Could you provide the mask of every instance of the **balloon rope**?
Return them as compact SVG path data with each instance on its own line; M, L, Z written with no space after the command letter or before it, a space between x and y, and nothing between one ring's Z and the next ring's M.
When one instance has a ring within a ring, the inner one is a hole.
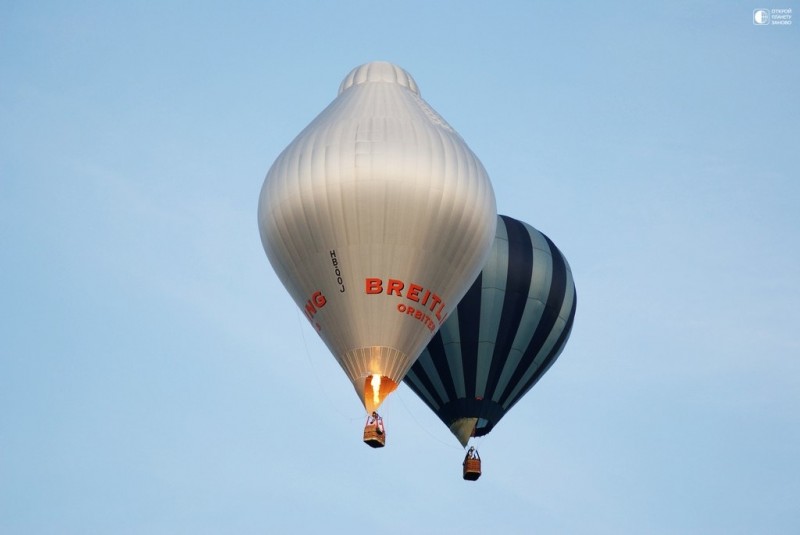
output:
M331 408L336 412L344 419L348 421L362 420L364 416L360 414L356 417L346 416L339 408L337 404L333 403L333 399L329 394L318 374L316 367L312 361L304 330L304 324L299 310L297 310L297 314L298 324L307 358L314 375L315 379L328 402L327 406Z
M443 445L449 449L461 449L457 447L443 441L434 435L418 421L412 412L407 406L401 394L401 390L398 388L395 395L399 398L404 407L406 411L411 417L420 429L422 430L433 439Z

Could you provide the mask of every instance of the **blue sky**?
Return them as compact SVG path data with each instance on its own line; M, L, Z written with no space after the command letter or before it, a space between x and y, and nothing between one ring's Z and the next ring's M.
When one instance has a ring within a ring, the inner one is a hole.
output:
M694 533L796 533L800 525L800 363L798 162L800 70L798 26L754 26L754 8L799 8L796 2L543 3L525 2L126 2L8 2L0 5L0 311L0 532L11 534L339 533L377 524L383 533ZM548 374L479 445L485 473L476 484L460 480L462 449L443 424L404 386L383 405L390 445L375 451L360 443L363 410L346 377L287 296L262 251L256 221L257 198L264 176L278 154L336 95L340 81L355 66L373 60L390 60L413 74L423 97L462 135L492 176L499 212L528 222L552 238L571 263L579 298L572 338Z

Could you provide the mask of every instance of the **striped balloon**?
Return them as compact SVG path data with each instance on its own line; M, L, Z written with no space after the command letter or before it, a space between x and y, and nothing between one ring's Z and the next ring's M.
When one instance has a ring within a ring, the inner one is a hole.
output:
M511 407L532 388L558 357L567 342L573 324L577 301L572 273L564 256L548 237L521 221L502 215L498 219L495 239L487 263L465 296L413 365L404 381L439 417L465 447L471 436L482 436L490 432Z

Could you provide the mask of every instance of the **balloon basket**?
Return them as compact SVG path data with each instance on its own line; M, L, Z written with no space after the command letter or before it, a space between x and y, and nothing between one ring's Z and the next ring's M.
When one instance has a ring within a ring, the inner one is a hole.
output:
M363 441L368 445L373 448L379 448L385 446L385 433L379 433L375 424L368 424L364 429L363 437Z
M463 480L476 481L481 475L481 459L466 459L463 465Z

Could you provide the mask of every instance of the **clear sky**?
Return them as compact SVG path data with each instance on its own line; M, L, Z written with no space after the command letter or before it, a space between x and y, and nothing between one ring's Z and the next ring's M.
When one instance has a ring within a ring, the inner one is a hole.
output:
M6 0L0 4L0 532L4 534L191 534L342 533L365 529L394 533L788 534L800 531L800 209L800 53L800 6L795 0L678 2L488 2L484 1L64 2ZM482 161L494 183L499 212L528 222L552 238L571 263L579 298L573 333L564 353L542 380L479 445L485 473L475 484L461 480L462 449L443 424L404 385L383 406L390 443L380 451L360 443L363 408L344 374L285 292L262 251L256 220L257 199L264 176L278 154L336 95L340 81L353 67L375 59L395 62L414 76L424 99L456 129ZM753 25L755 8L792 8L794 25Z

